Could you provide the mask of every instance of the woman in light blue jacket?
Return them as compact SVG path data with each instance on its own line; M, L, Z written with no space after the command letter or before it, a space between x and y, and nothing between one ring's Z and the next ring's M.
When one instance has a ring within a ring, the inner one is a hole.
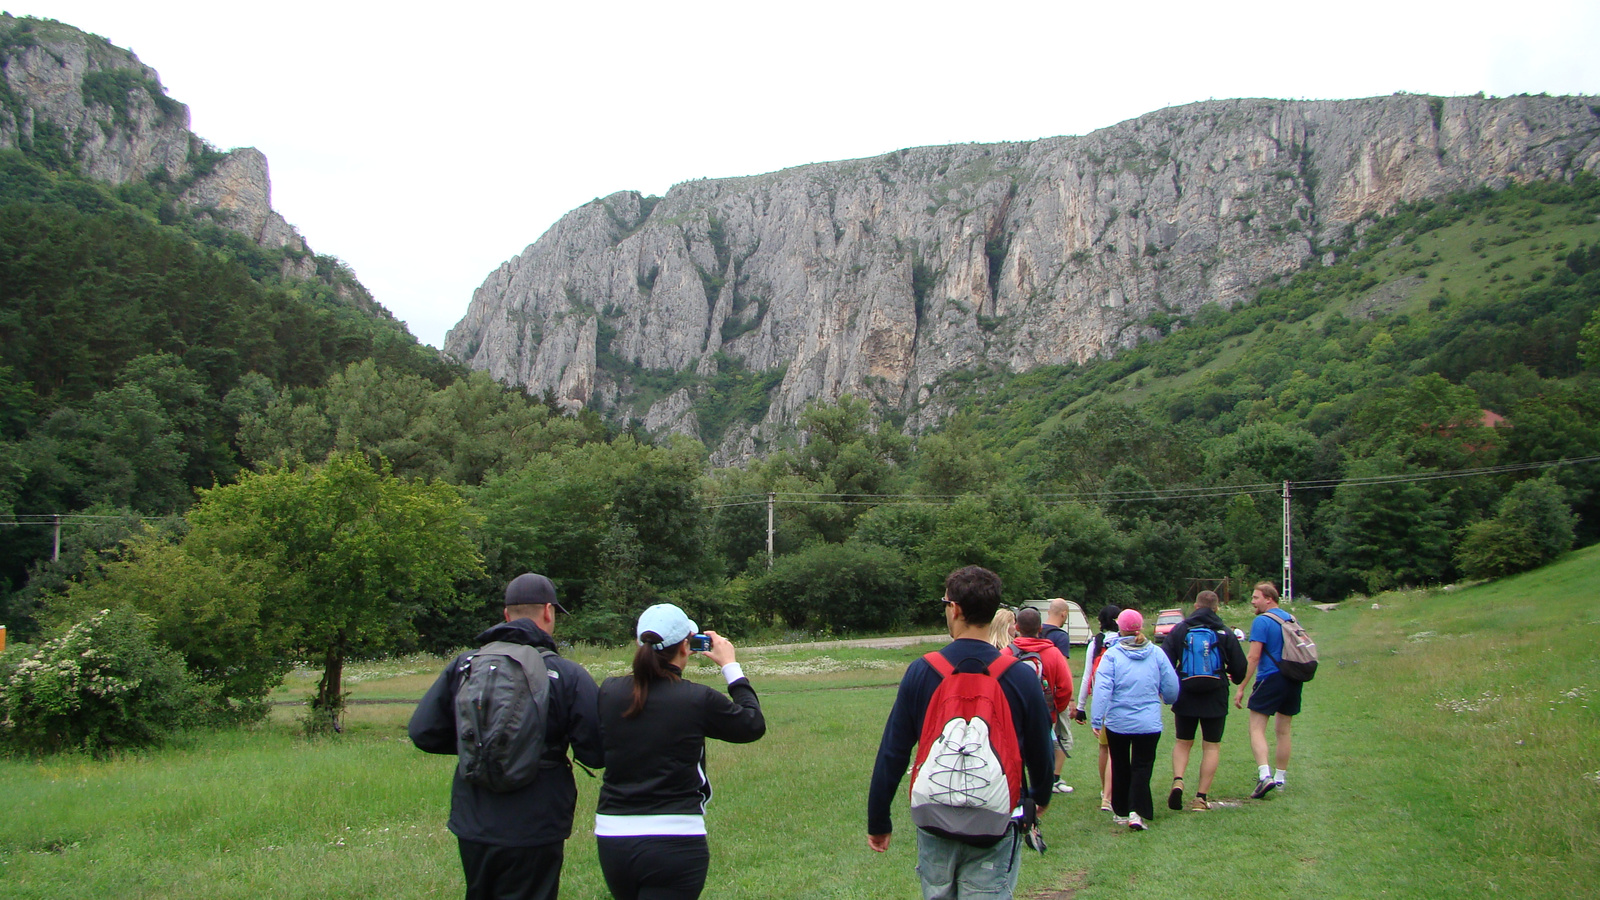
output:
M1111 801L1115 822L1141 832L1155 813L1150 787L1162 726L1161 705L1174 703L1179 693L1179 680L1170 660L1143 635L1143 617L1137 610L1125 610L1116 618L1121 640L1107 651L1099 664L1093 687L1091 726L1105 733L1110 752L1112 776Z

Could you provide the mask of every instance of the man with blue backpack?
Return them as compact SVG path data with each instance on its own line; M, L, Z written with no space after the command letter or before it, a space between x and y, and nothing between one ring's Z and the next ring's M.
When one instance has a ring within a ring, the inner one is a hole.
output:
M1193 613L1172 629L1162 647L1177 670L1180 682L1180 696L1173 705L1176 739L1172 757L1174 777L1167 804L1171 810L1182 810L1185 774L1197 729L1201 732L1203 740L1199 787L1190 808L1197 811L1210 809L1208 793L1219 763L1220 747L1228 710L1226 683L1241 684L1246 677L1247 659L1236 635L1222 623L1217 611L1221 603L1216 592L1202 590L1197 597Z

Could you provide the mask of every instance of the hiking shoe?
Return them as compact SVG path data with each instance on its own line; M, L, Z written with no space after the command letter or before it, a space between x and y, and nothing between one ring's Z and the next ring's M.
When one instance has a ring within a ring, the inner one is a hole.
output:
M1130 830L1139 831L1147 830L1147 826L1143 819L1136 813L1131 813L1127 824Z
M1119 816L1113 815L1113 821L1114 825L1121 826L1128 826L1131 824L1131 820L1129 816Z
M1250 795L1250 799L1262 799L1278 785L1270 776L1259 780L1257 785Z
M1054 793L1062 794L1073 793L1073 788L1057 778L1052 789Z
M1191 811L1205 811L1210 809L1210 803L1206 798L1196 797L1191 801L1190 808Z
M1181 810L1184 790L1183 786L1183 782L1181 778L1176 778L1174 782L1173 786L1169 794L1168 801L1169 809L1176 811Z

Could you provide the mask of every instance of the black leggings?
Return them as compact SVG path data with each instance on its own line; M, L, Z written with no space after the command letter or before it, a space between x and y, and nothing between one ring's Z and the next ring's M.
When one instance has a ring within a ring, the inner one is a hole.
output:
M1106 732L1110 754L1112 777L1111 799L1114 815L1127 816L1130 811L1138 813L1142 818L1154 818L1154 808L1150 786L1161 733L1137 734L1121 734L1107 728Z
M597 837L598 858L608 888L615 900L697 900L703 890L709 866L709 851L706 836Z

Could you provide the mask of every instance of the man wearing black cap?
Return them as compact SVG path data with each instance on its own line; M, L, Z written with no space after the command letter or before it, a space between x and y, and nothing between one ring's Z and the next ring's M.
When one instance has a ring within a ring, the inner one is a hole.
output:
M499 641L541 649L549 680L549 705L545 728L545 751L533 782L501 793L466 779L458 765L453 778L448 828L457 836L466 880L468 900L557 898L565 841L571 834L577 790L566 748L585 766L602 767L604 758L598 723L596 683L581 665L558 657L552 635L557 611L565 615L549 578L528 572L511 581L506 588L504 620L476 637L481 646ZM476 651L468 651L448 665L423 698L410 721L409 734L418 748L431 753L457 754L456 697Z

